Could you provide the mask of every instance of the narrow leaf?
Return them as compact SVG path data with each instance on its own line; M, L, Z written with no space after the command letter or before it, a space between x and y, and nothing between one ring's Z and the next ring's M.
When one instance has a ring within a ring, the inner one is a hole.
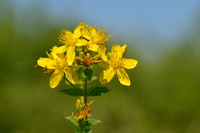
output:
M83 96L83 89L79 88L70 88L68 89L60 90L60 92L67 94L71 96Z
M92 126L97 124L102 122L99 120L92 119L88 119L84 121L88 122L88 126Z
M97 86L98 87L93 88L95 87L91 87L88 91L88 96L100 96L110 91L107 87Z
M71 116L67 116L69 117L64 117L67 119L77 126L79 126L79 125L75 118Z

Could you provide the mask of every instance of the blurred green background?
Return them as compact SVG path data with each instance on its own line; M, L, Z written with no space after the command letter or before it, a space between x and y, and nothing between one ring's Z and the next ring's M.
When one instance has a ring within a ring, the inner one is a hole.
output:
M140 62L134 70L128 70L132 84L130 87L125 87L120 84L116 77L106 86L112 90L107 94L101 97L92 97L88 98L95 101L91 107L94 118L99 119L103 122L93 128L94 133L200 133L200 22L198 12L193 22L190 26L182 35L174 39L170 39L159 41L152 39L151 41L152 36L144 38L133 37L129 34L127 39L125 34L115 33L107 44L109 48L115 43L128 44L128 49L126 57L136 59ZM45 52L53 46L58 44L58 35L63 28L72 30L81 22L79 18L75 18L72 14L68 13L62 17L68 19L56 19L47 16L43 7L33 3L32 8L25 8L23 11L16 13L15 7L12 2L0 1L0 92L0 133L72 133L75 129L74 125L63 117L68 116L74 111L74 106L76 98L60 93L58 90L66 88L64 81L55 89L50 89L49 84L49 80L50 74L42 74L42 68L34 67L38 58L46 56ZM140 40L150 44L140 46ZM169 44L169 46L163 46L163 44ZM86 24L91 25L87 20ZM99 73L97 68L97 74Z

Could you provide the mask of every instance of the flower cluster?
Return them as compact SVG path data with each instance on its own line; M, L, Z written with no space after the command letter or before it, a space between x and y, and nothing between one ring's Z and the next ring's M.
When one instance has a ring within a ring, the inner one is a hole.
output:
M107 52L106 43L111 36L106 34L106 31L101 28L97 28L96 26L89 26L84 23L80 23L73 32L66 30L62 30L60 35L58 38L61 46L53 46L50 53L46 52L47 57L40 57L37 61L37 66L42 66L46 71L43 73L52 73L50 80L50 87L53 88L57 87L65 75L66 79L72 87L72 88L65 89L60 91L71 96L80 96L81 98L76 100L76 112L72 112L72 116L65 117L78 127L75 133L87 133L91 132L91 126L95 125L101 122L100 120L93 119L91 112L90 105L94 102L87 103L87 96L100 96L110 91L107 87L98 84L89 88L88 87L88 81L94 80L93 73L94 63L105 69L99 74L99 83L104 84L109 83L116 74L120 83L129 87L131 83L128 75L125 70L134 68L137 64L137 60L131 59L126 59L125 54L127 50L127 45L121 46L118 44L113 45L110 52ZM74 84L80 84L75 86Z
M80 68L84 68L91 69L94 63L106 69L99 75L99 83L104 84L110 82L113 78L116 73L121 84L129 86L131 83L128 75L124 69L130 69L134 68L137 64L137 60L131 59L125 59L124 57L127 49L127 45L121 46L117 44L113 45L111 52L106 52L106 47L105 42L107 42L111 35L107 35L105 31L101 28L97 28L96 26L89 26L84 23L80 23L73 32L66 30L62 30L62 31L59 37L59 41L63 46L55 46L52 48L50 53L47 53L47 58L40 57L37 62L37 65L43 67L48 71L45 72L54 72L50 78L50 87L55 88L59 84L62 79L64 75L72 84L79 84L79 76L78 76Z

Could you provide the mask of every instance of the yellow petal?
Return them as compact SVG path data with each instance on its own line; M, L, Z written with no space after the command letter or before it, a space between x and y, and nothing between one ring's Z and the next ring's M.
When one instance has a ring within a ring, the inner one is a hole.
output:
M128 75L125 70L126 69L120 68L118 69L117 70L117 75L119 80L121 84L128 86L130 86L131 83Z
M77 84L79 80L77 75L72 69L68 67L68 68L64 70L66 78L73 84Z
M136 67L137 63L137 60L131 59L123 59L122 62L122 67L126 69L132 69L132 68Z
M89 42L88 46L88 50L92 51L97 52L99 46L97 44L90 42Z
M69 46L67 50L67 63L70 65L72 65L74 61L75 57L75 46Z
M97 32L96 32L95 28L97 27L95 26L96 27L90 26L89 29L92 36L95 36Z
M58 53L62 53L66 52L67 48L66 45L64 45L59 47L55 46L52 48L52 52Z
M103 84L110 82L113 78L116 73L116 71L115 71L111 68L105 70L100 74L99 79L99 81Z
M99 48L98 47L98 52L103 61L107 62L107 57L105 53L105 49L104 51L103 47Z
M84 39L79 39L75 45L76 46L86 46L88 42Z
M122 45L122 57L124 57L126 53L127 49L127 45L126 43L123 47Z
M52 55L54 59L58 59L59 61L59 57L63 57L64 56L64 52L66 52L67 48L67 46L65 45L63 46L59 46L61 47L54 46L52 49L51 55Z
M86 26L84 22L82 23L81 23L75 28L74 32L74 36L77 40L81 35L81 29L85 27Z
M113 46L111 50L111 60L114 59L118 59L119 61L122 57L122 49L120 45L117 44L113 45Z
M88 26L84 27L86 28L81 29L82 36L88 40L91 40L91 36L89 31L88 30Z
M72 32L68 30L67 30L65 34L65 36L66 40L71 41L69 40L74 39L74 36Z
M106 33L102 33L101 35L97 35L99 36L94 40L100 44L105 42L108 41L108 36L107 38Z
M49 58L44 58L40 57L37 61L37 64L42 67L47 67L49 69L55 69L55 65L56 65L55 61Z
M99 63L98 63L100 67L107 69L109 68L109 64L107 62L103 61Z
M62 70L56 69L50 78L50 86L51 88L55 88L60 82L62 79L64 74Z
M103 77L103 71L99 76L99 82L102 84L106 84L107 82L107 80L104 80Z
M61 34L59 38L59 40L62 44L63 43L67 45L71 45L71 41L72 43L74 39L74 35L70 32L72 31L67 30L63 30L62 29Z

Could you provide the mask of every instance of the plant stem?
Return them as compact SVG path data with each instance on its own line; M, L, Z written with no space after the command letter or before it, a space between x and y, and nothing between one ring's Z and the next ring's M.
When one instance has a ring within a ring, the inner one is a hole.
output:
M86 107L87 104L87 78L85 78L84 81L84 103Z
M87 77L83 77L82 80L81 84L81 88L83 88L84 92L82 97L81 95L81 100L84 104L85 107L87 104L87 95L88 97L87 92L88 94L87 89ZM79 125L79 132L81 133L85 133L86 131L86 126L84 122L83 124Z
M82 89L83 87L84 91L83 97L80 98L83 100L83 101L86 107L87 103L87 78L83 78L84 81L82 82L81 87ZM86 130L85 125L79 125L79 129L80 133L85 133Z

